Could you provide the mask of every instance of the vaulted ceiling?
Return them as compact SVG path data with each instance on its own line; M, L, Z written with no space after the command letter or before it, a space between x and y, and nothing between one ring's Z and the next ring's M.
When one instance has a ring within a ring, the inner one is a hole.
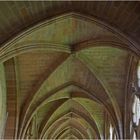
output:
M140 34L140 2L76 2L72 1L64 2L43 2L45 1L37 2L26 1L24 2L0 2L0 42L1 46L0 51L1 73L5 73L5 77L1 77L3 84L3 97L7 96L6 99L6 107L7 117L4 137L7 138L57 138L91 139L98 138L105 138L105 133L104 129L109 122L114 126L118 138L124 138L123 128L124 113L126 101L127 88L129 84L131 66L136 66L138 61L139 52ZM105 121L109 118L108 122Z

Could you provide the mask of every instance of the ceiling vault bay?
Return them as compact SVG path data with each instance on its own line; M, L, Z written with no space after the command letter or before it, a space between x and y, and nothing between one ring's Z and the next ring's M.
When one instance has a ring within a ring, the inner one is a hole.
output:
M8 16L7 20L13 18L15 19L10 26L7 21L3 20L0 24L0 30L2 29L1 24L7 29L9 29L9 36L7 31L2 30L5 35L1 36L0 43L2 44L0 50L0 63L4 66L7 97L7 106L6 108L8 113L7 122L5 126L5 131L4 138L38 138L42 139L55 138L69 138L88 139L105 138L105 116L106 114L114 127L118 138L123 138L127 135L125 131L123 122L125 121L124 110L126 107L126 101L127 89L129 82L129 75L132 63L138 61L139 50L138 46L139 42L138 38L133 39L135 36L133 32L131 37L126 26L124 32L122 29L125 23L119 27L120 22L118 19L115 26L111 26L115 17L110 18L111 21L101 20L100 21L103 11L99 12L97 16L93 15L90 10L95 3L85 2L89 9L84 11L80 11L79 6L84 7L84 2L79 3L69 1L71 2L48 2L48 16L45 18L44 6L40 12L29 8L34 3L30 2L20 3L11 2L7 3L3 2L9 11L15 12L19 9L13 10L15 6L19 8L23 6L22 10L18 13L24 15L21 17L20 15L14 18L15 14L13 12L12 17ZM38 19L32 19L28 14L30 13L33 17L36 13ZM53 5L57 12L51 13L50 10ZM104 10L107 5L107 2L103 2ZM126 9L130 6L128 2L125 12L129 15ZM114 14L119 15L117 9ZM39 19L39 12L43 14ZM6 15L6 11L2 8L3 11ZM136 28L135 33L139 34ZM13 25L13 30L9 27ZM29 11L27 13L26 5ZM66 6L67 10L62 8ZM23 26L21 25L21 21L23 21ZM18 27L18 31L14 29ZM13 34L16 36L12 38ZM34 4L38 4L36 1Z

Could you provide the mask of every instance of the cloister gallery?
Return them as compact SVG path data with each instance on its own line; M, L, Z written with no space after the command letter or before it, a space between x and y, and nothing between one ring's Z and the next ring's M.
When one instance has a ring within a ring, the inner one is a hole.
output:
M0 135L2 139L111 139L140 139L140 1L0 1L0 93Z

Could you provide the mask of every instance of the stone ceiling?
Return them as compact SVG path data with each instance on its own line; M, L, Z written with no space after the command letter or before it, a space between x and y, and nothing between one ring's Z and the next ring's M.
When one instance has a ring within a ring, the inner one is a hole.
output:
M137 64L139 54L140 32L140 2L76 2L72 1L64 2L35 2L27 1L25 2L0 2L0 42L1 46L0 51L0 59L2 67L4 67L7 97L7 108L8 116L5 131L5 138L76 138L86 139L97 138L105 138L104 125L107 123L104 116L107 116L114 127L118 138L124 137L122 124L124 117L124 112L127 89L125 88L129 85L130 71L131 64Z
M10 2L6 1L8 2L1 2L0 7L0 39L0 43L3 43L9 39L16 35L20 32L29 28L39 22L43 20L45 20L63 13L70 12L77 12L96 17L98 19L103 21L124 32L132 37L137 41L140 41L139 39L140 31L140 3L138 2L134 2L130 1L126 2L112 1L113 2L108 1L100 2L83 2L85 1L79 2L70 1L66 2L62 2L58 1L54 2L53 1L47 2L48 1L34 2L28 1L22 2L24 1L18 2ZM133 21L132 19L133 16Z

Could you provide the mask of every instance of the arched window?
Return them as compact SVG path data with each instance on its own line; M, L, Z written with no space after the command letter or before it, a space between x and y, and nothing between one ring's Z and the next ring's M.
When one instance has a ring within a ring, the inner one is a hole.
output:
M111 124L110 125L109 131L110 135L110 140L114 139L113 138L113 128Z
M140 87L140 65L138 65L137 72L138 83L138 87Z
M115 133L113 139L116 140L117 140L117 135Z
M133 135L133 140L137 140L136 132L134 130Z
M132 121L130 121L130 133L132 133L133 125Z
M140 115L140 100L135 94L134 99L134 101L132 110L133 114L133 124L134 122L137 127L139 125Z

